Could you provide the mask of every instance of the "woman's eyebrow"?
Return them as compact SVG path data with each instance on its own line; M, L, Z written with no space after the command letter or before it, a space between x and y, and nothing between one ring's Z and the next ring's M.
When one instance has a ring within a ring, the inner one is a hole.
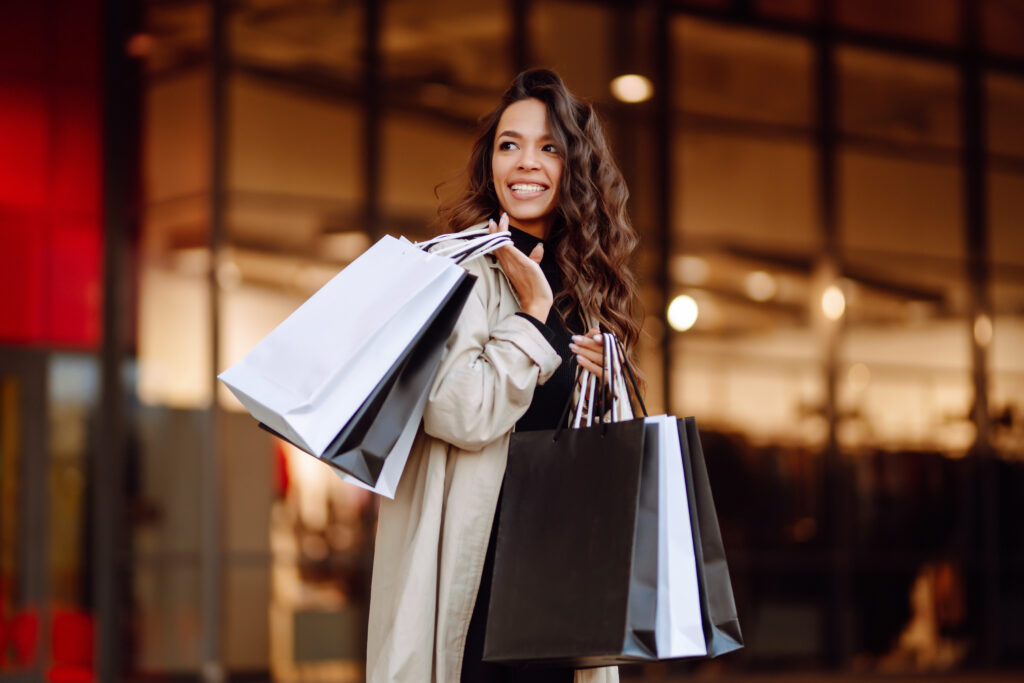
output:
M507 137L515 139L523 139L524 136L520 133L514 130L507 130L500 133L495 137L497 138ZM537 139L543 141L554 142L555 138L551 134L546 134Z

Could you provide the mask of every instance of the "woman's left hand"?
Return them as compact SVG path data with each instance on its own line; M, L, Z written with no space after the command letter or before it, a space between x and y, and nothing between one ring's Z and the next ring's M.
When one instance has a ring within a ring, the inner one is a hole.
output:
M584 335L573 335L570 350L576 355L578 364L584 369L589 371L597 377L601 377L603 371L604 353L603 338L598 328L593 328Z

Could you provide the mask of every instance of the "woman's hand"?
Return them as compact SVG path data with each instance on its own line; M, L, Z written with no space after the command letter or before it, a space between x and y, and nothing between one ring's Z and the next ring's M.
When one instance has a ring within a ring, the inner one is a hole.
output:
M584 335L573 335L570 350L576 354L578 365L600 379L603 373L604 357L604 351L603 338L598 328L594 327Z
M513 245L507 245L493 252L497 258L505 274L514 288L519 299L522 312L532 316L542 323L546 322L553 302L553 294L545 276L541 270L539 264L543 256L543 245L539 243L527 257ZM500 223L489 220L489 232L494 233L507 231L509 223L507 212L501 216Z

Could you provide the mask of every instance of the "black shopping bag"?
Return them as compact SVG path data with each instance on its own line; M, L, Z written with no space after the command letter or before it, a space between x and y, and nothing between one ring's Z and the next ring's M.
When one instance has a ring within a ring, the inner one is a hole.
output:
M353 416L332 441L319 458L340 470L371 486L376 485L385 461L414 412L415 406L432 385L446 343L455 325L476 280L475 276L465 273L425 325L417 334ZM261 423L261 427L281 438L280 434Z
M512 435L497 535L494 571L483 655L484 661L592 667L656 659L654 635L657 594L658 540L657 428L639 419L578 429L518 432Z
M738 619L730 577L698 430L695 417L677 419L680 444L682 452L696 563L702 621L708 656L715 657L743 647L743 640Z

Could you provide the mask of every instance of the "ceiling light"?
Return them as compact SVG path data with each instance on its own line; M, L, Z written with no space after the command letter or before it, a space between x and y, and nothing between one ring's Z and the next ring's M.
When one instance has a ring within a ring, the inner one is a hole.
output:
M823 291L821 302L822 310L827 318L831 320L838 320L844 313L846 304L845 297L841 289L835 285L831 285Z
M698 317L698 306L696 301L691 296L683 294L674 298L668 307L667 314L668 321L672 328L681 332L688 330L693 327Z
M773 298L777 292L778 287L775 278L770 274L764 271L754 271L747 274L744 281L745 290L748 296L753 300L761 302L769 300Z
M620 101L628 103L638 103L650 99L653 94L653 86L650 80L642 75L634 74L619 75L611 81L610 88L612 95Z

